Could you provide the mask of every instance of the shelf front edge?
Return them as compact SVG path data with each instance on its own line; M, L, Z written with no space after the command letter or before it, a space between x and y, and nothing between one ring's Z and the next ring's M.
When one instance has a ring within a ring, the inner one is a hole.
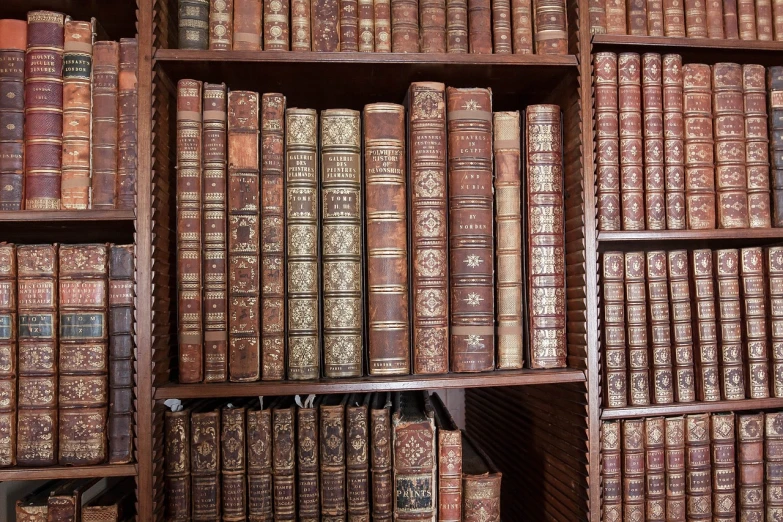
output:
M731 401L699 402L687 403L604 409L600 416L604 420L659 416L680 415L684 414L710 412L758 410L783 407L783 398L766 398L764 399L750 399Z
M21 467L5 469L0 469L0 481L39 480L88 478L115 477L136 476L137 469L135 464L113 465L107 464L107 465L76 467L66 467L58 466L38 468L21 468Z

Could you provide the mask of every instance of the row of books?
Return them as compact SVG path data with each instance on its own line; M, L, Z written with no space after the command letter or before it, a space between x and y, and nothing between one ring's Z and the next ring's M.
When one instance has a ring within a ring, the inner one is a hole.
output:
M783 5L776 1L766 0L708 0L703 2L696 0L590 0L589 8L591 34L611 34L643 36L703 38L736 40L783 41Z
M681 402L753 399L783 396L783 247L751 247L742 249L653 251L643 252L605 252L602 257L602 283L606 386L606 406L610 408Z
M738 228L764 228L783 226L783 177L778 174L783 167L783 157L777 149L781 127L778 90L783 82L783 67L770 67L768 81L770 103L767 107L766 69L760 65L727 63L683 65L681 56L676 54L598 53L594 55L595 112L597 159L598 220L600 230L641 230ZM774 177L772 210L770 203L770 153Z
M0 242L0 466L30 466L120 464L132 462L132 450L134 350L133 334L134 278L134 250L132 245L14 245Z
M362 111L335 109L321 111L287 108L284 95L226 90L226 86L181 79L178 86L177 161L178 342L180 382L248 381L411 374L488 371L523 367L523 347L528 345L532 369L566 366L563 187L561 111L557 105L531 105L522 119L518 112L493 113L490 89L446 89L442 83L413 83L407 98L408 107L390 103L369 104ZM527 231L521 230L522 127L524 120ZM523 292L522 239L528 244L527 292ZM523 328L525 304L528 328Z
M436 393L416 392L339 395L282 397L267 401L255 399L232 401L205 400L187 404L173 400L165 416L165 483L167 520L174 522L194 520L254 520L295 520L303 521L336 520L462 520L467 522L500 521L500 492L502 475L468 433L460 430Z
M49 11L30 11L25 20L0 19L0 115L0 210L115 209L135 209L135 189L137 173L137 87L138 47L136 38L124 38L119 41L94 41L97 28L96 21L76 21L63 14Z
M416 1L404 0L262 0L179 0L179 49L308 51L325 52L465 53L488 54L568 54L566 0L493 0L456 0L447 2L443 0Z
M783 517L783 497L780 493L783 486L783 412L734 414L730 412L667 417L603 421L601 433L603 500L602 520L642 520L653 521L718 520L773 521Z
M15 516L17 522L69 521L74 522L130 522L134 520L135 486L134 480L129 478L111 479L106 482L98 478L91 479L55 480L46 482L15 503Z

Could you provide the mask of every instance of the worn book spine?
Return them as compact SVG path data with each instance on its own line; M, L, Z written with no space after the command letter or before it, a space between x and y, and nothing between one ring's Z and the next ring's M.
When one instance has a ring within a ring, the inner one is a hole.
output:
M363 307L362 262L364 251L362 236L362 213L361 124L359 112L345 109L332 109L321 112L322 213L323 316L324 372L327 377L356 377L362 375L363 363Z
M463 479L463 522L480 522L487 519L492 520L500 520L501 473L490 473L489 474L473 475L464 474Z
M741 40L756 40L757 36L756 19L755 4L753 0L737 0L738 10L739 36Z
M768 107L770 140L771 170L770 175L772 186L772 226L777 227L783 226L783 67L779 66L768 67L767 86L769 94L769 103Z
M24 156L24 94L25 52L27 45L27 22L23 20L0 19L0 119L3 123L0 127L0 188L0 210L21 210L23 206Z
M675 250L667 252L668 262L669 290L671 309L672 352L674 371L673 379L674 397L675 402L692 402L696 400L693 345L691 301L689 283L688 252L684 250Z
M299 520L303 522L320 522L320 500L319 461L319 436L318 409L311 407L299 407L297 411L297 501Z
M375 33L374 10L374 0L358 0L358 50L361 52L375 52ZM444 34L445 32L445 7L444 9Z
M770 368L769 377L772 381L771 391L773 397L783 397L783 247L769 247L766 252L766 276L769 281L769 299L768 308L769 312L770 352Z
M263 46L264 50L269 50L286 51L290 50L289 33L289 0L263 0Z
M311 28L312 24L311 9L311 2L308 0L291 0L291 51L310 51L312 47L311 42Z
M419 39L419 0L391 0L391 51L397 53L418 53L420 50Z
M739 520L764 520L764 413L753 413L749 414L736 414L738 452L737 453L738 500L739 504L738 509Z
M623 520L645 520L645 480L644 419L629 419L622 422L623 482Z
M234 10L232 44L232 50L244 50L257 51L262 49L262 34L263 0L234 0ZM295 18L296 10L292 8L292 27L295 27ZM307 2L308 12L309 14L309 2Z
M736 520L735 433L734 413L713 413L711 417L710 431L712 450L712 504L713 520L721 522L731 520Z
M639 53L619 53L618 58L618 83L619 87L618 100L619 113L620 185L623 230L645 230L645 221L643 155L639 152L643 150L641 78L641 59Z
M721 397L719 362L714 280L713 273L712 251L704 249L697 249L692 252L692 266L693 277L691 281L691 288L694 299L693 305L695 337L695 357L697 393L699 401L719 401Z
M765 507L767 520L773 521L783 516L783 499L780 494L783 489L783 433L783 412L767 412L764 416L765 425L764 440L765 479L766 485Z
M340 32L339 37L340 47L340 51L358 51L358 0L339 0L339 28Z
M627 395L628 391L627 378L625 312L624 256L622 252L605 252L602 257L602 272L603 278L601 288L603 295L603 325L604 363L606 386L605 404L607 408L624 407L628 404Z
M628 0L627 10L628 22L628 34L635 36L647 36L647 21L646 0Z
M345 414L346 422L345 430L346 442L346 481L347 503L347 522L370 522L370 510L369 489L370 485L368 452L369 436L368 401L361 404L356 403L347 405Z
M684 141L684 123L683 106L684 100L682 62L682 57L677 54L667 54L662 57L663 114L664 122L664 175L666 198L666 229L686 229L685 168Z
M688 229L715 229L715 179L712 99L711 92L711 73L709 65L699 64L685 64L683 68L683 84L684 94L683 113L684 119L686 220Z
M783 3L779 0L772 0L772 11L773 31L774 41L783 41Z
M423 407L414 395L428 392L402 392L399 400L395 399L395 410L392 418L393 460L394 521L435 521L437 514L437 468L436 431L433 412L426 404ZM410 401L414 404L405 404Z
M230 91L228 97L228 225L229 290L228 299L229 361L228 366L229 380L235 382L255 381L261 377L260 356L260 306L259 241L260 229L259 208L259 93L247 91Z
M202 284L203 280L201 255L202 243L202 181L202 83L194 80L180 80L178 84L177 107L177 222L178 331L179 382L184 383L202 382L203 378L202 302Z
M633 406L650 405L650 387L647 318L647 305L645 275L645 252L626 252L625 257L626 324L627 352L629 371L629 404Z
M319 409L320 433L320 469L321 491L321 516L324 521L335 521L345 520L346 514L346 479L345 426L345 404L336 405L321 405Z
M220 438L221 480L222 520L226 522L237 522L246 520L246 500L247 496L246 485L246 456L245 452L246 436L246 408L225 406L221 410L221 434Z
M533 49L532 7L532 0L511 0L512 48L514 54L533 54ZM604 15L604 26L606 25Z
M61 209L88 209L90 202L90 164L91 116L92 102L91 95L92 81L93 24L88 22L68 20L65 25L63 64L63 141L62 156Z
M645 470L645 485L646 497L645 506L646 520L652 522L665 521L665 506L666 502L665 487L665 422L663 417L652 417L644 419L644 441L646 465Z
M17 464L21 466L54 466L58 459L57 436L59 432L57 408L58 402L58 316L57 312L58 298L57 276L58 272L58 245L26 245L17 247L17 268L18 272L17 289L18 340L17 455Z
M690 38L708 38L707 23L706 3L699 0L684 0L685 16L686 36Z
M597 197L598 229L604 231L621 230L620 175L618 95L618 58L616 53L600 52L593 55L594 66L595 122Z
M421 52L426 53L446 53L446 0L421 0L419 4L420 14ZM510 25L509 14L507 12L506 16ZM509 50L510 48L510 34L508 38Z
M317 147L318 119L316 111L311 109L287 109L286 114L286 191L287 229L286 246L287 250L286 285L288 320L287 340L288 344L287 375L290 380L315 379L320 376L321 345L320 340L320 284L318 276L318 258L320 250L319 175Z
M250 520L269 521L273 520L272 452L272 423L270 409L256 409L250 408L247 413L247 470L248 492L248 514Z
M602 496L603 500L602 511L602 520L606 521L617 520L622 520L623 513L622 502L622 464L623 458L621 446L621 421L617 420L602 421L601 428L601 456Z
M374 8L375 42L375 52L391 52L392 46L392 34L391 11L391 5L390 0L374 0ZM467 0L459 0L464 2Z
M755 4L756 10L757 39L761 41L773 41L773 12L771 0L756 0Z
M340 31L339 27L340 11L339 0L313 0L312 5L312 50L318 52L335 52L340 50Z
M723 0L723 14L724 38L729 39L739 39L738 10L737 0Z
M371 476L372 516L372 521L391 522L393 515L392 455L392 437L390 412L389 403L378 408L373 407L370 411ZM378 398L383 399L384 395Z
M210 0L178 0L178 33L179 37L178 46L179 49L186 49L207 50L209 42L209 20Z
M768 355L767 344L767 318L765 290L764 259L763 249L759 247L750 247L741 249L740 255L741 299L744 319L743 330L743 359L745 366L745 379L747 387L747 397L752 398L766 398L770 396Z
M207 406L203 410L191 413L191 443L190 454L191 458L192 504L192 514L193 520L216 520L220 518L222 505L221 501L220 480L220 436L221 432L220 423L220 409Z
M116 205L118 154L118 108L119 46L118 42L102 41L94 44L92 111L92 161L91 208L96 209L113 209Z
M286 263L285 258L285 126L286 97L277 93L266 93L261 96L261 205L261 282L262 380L281 380L285 378L285 327L286 323L285 306Z
M16 451L17 369L17 280L16 248L14 244L0 243L0 468L16 465Z
M712 513L712 501L710 443L710 415L706 413L685 416L685 443L686 457L685 461L686 475L685 487L686 499L686 514L688 520L710 520Z
M458 372L488 371L494 367L495 340L494 335L494 281L492 165L492 98L489 89L465 89L447 88L449 199L449 242L451 293L450 349L451 370ZM464 142L474 143L476 147L466 148Z
M722 393L724 400L737 400L746 398L743 370L743 362L742 327L739 276L739 252L736 248L713 251L713 263L715 274L715 284L718 299L716 307L718 313L719 323L718 336L720 352Z
M463 467L462 460L462 433L457 429L448 429L444 426L437 429L438 444L438 522L460 522L462 518L462 471Z
M607 34L612 34L625 35L627 31L626 2L623 0L606 0L606 6Z
M232 50L233 44L233 36L234 0L210 0L209 21L209 50Z
M652 364L650 379L653 386L653 392L651 398L653 404L667 404L674 401L671 343L671 335L667 273L667 253L663 251L647 251L646 255L648 298L647 303L649 316L648 327L648 334Z
M118 92L119 113L118 132L119 139L118 148L117 191L116 209L130 210L134 209L136 201L135 197L138 172L138 66L138 42L136 38L121 38L120 42L119 61Z
M411 84L408 95L409 177L408 183L409 189L411 269L411 294L413 337L413 370L414 374L437 373L447 373L449 366L448 231L447 222L447 154L445 86L441 83L425 82L416 82Z
M717 194L717 223L719 228L748 228L749 224L748 212L747 181L745 166L745 128L742 88L742 65L729 63L717 63L712 68L714 126L715 144L715 182ZM689 132L696 131L692 127Z
M683 416L669 417L664 418L665 428L665 439L664 443L665 461L666 521L684 522L686 518L686 507L685 484L686 475L685 464L685 443L684 434L685 424Z
M468 0L468 24L469 52L472 54L492 54L492 17L491 0Z
M63 128L63 60L65 15L49 11L30 11L27 15L27 47L25 59L25 90L24 155L24 208L28 210L56 210L60 208L61 196L62 140Z
M468 24L468 0L446 0L447 32L447 52L452 53L468 53L469 49ZM530 44L532 53L532 29Z
M190 440L190 411L186 409L176 412L166 411L164 418L165 452L164 480L166 497L165 508L167 520L179 522L189 521L191 512Z
M207 84L203 87L203 180L202 223L203 273L204 339L204 381L209 382L222 382L227 380L227 346L228 342L227 323L227 228L226 224L227 160L226 142L227 92L225 84Z
M771 228L770 189L769 136L765 82L766 69L762 65L745 64L742 65L745 131L745 157L747 180L749 222L750 228Z
M664 18L664 35L670 37L686 37L684 1L679 0L663 0ZM614 0L606 0L608 2Z
M606 23L606 2L602 0L592 0L588 3L590 26L590 34L606 34L607 30Z
M559 54L564 55L568 53L568 44L566 6L564 0L533 0L535 40L535 54Z
M647 32L649 36L656 36L660 37L664 36L664 23L663 4L663 0L647 0L647 11L648 15L647 26Z
M724 39L723 20L723 10L722 8L723 0L707 0L706 5L706 19L708 38L715 39Z
M647 230L664 230L666 226L664 138L662 78L662 62L661 55L656 53L645 53L642 57L642 91L644 155L645 219Z

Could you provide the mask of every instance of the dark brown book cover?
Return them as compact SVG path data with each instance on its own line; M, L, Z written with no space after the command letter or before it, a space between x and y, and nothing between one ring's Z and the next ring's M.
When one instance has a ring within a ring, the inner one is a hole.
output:
M420 50L419 37L419 0L390 0L391 12L391 51L397 53L418 53Z
M745 414L737 414L736 420L737 430L737 453L738 503L739 520L764 520L764 413L747 413Z
M437 393L432 393L430 397L435 414L435 419L438 442L438 522L460 522L462 518L462 485L463 467L462 434L448 410Z
M708 38L707 28L706 3L700 0L683 0L685 9L685 16L686 36L690 38Z
M229 404L221 408L221 431L220 438L222 517L225 522L245 520L246 512L247 485L246 476L246 406Z
M24 158L24 118L25 114L24 99L25 52L27 45L27 22L23 20L1 19L0 24L0 119L4 124L0 126L0 188L0 210L19 210L23 209Z
M738 12L738 7L737 0L723 0L724 33L724 37L727 39L739 39Z
M547 54L564 55L568 53L568 44L566 6L564 0L533 0L533 13L535 37L535 54Z
M320 491L319 468L319 426L318 409L313 406L314 396L310 395L300 404L297 410L297 497L298 514L300 522L320 522Z
M462 434L463 448L463 504L462 509L464 522L481 522L485 521L500 522L501 516L500 495L502 476L476 441L464 430Z
M683 105L684 101L682 63L682 57L677 54L665 54L662 59L662 68L664 135L664 176L666 196L666 229L685 229L686 225L684 125Z
M686 457L685 461L686 475L685 487L686 499L686 513L689 520L710 520L712 513L712 489L711 484L712 480L710 450L710 417L709 413L689 415L685 416L685 443Z
M447 32L447 52L464 54L469 52L468 21L468 0L446 0ZM532 28L530 44L532 53Z
M723 0L706 0L706 14L707 34L708 38L715 39L724 39L723 22Z
M648 335L652 365L650 379L653 387L651 399L653 404L667 404L674 401L672 361L670 315L669 310L669 297L667 275L667 253L663 251L646 251L647 279L648 293L647 297L648 315Z
M532 0L511 0L511 15L513 50L513 54L532 54L534 45L533 40Z
M357 0L339 0L339 33L340 51L350 51L354 52L358 51L358 4Z
M771 391L773 397L783 397L783 247L769 247L766 252L766 276L769 281L769 303L768 301L770 343L769 347L770 363L769 378L772 382Z
M618 103L619 110L620 186L623 230L645 230L644 175L643 139L642 121L641 72L641 59L639 53L619 53L618 58L618 82L619 86Z
M375 25L374 4L373 0L358 0L358 10L359 52L375 52ZM445 6L444 8L444 37L445 39Z
M628 0L627 5L628 29L628 34L635 36L647 36L647 21L646 0Z
M207 50L209 41L209 16L210 0L178 0L178 49L188 49Z
M743 358L745 362L745 378L747 389L747 396L754 399L770 397L768 354L766 298L764 268L764 255L762 247L750 247L741 249L740 256L741 298L744 319L743 328Z
M421 52L426 53L445 53L447 48L446 43L446 0L420 0L419 4L421 48ZM509 25L509 33L510 31L510 21L509 14L506 14ZM507 40L510 49L510 33ZM362 43L360 40L360 51ZM511 0L504 0L507 2Z
M647 230L664 230L666 225L664 136L662 77L662 62L661 55L656 53L645 53L642 57L642 92L644 156L645 221Z
M191 477L190 473L191 465L190 450L191 446L190 433L190 409L185 409L178 411L166 411L164 419L165 451L164 481L166 504L166 516L167 520L179 522L189 521L191 512Z
M745 156L747 179L749 222L750 228L771 228L770 188L769 135L765 81L766 69L761 65L745 64L742 66L745 128Z
M391 52L392 46L392 33L391 10L391 5L390 0L374 0L374 13L375 35L375 52Z
M716 304L719 321L718 337L720 353L721 369L722 395L724 400L737 400L746 398L745 385L745 378L743 374L743 354L741 308L739 276L739 269L740 261L739 252L736 248L713 251L713 267L718 300Z
M716 227L715 203L715 184L713 121L711 90L711 73L709 65L699 64L685 64L683 68L685 151L685 167L686 219L688 229L712 229Z
M735 457L735 419L733 413L713 413L711 417L710 431L712 448L712 509L715 520L736 520L736 492Z
M685 20L685 15L684 2L680 0L663 0L664 20L664 35L671 37L686 37Z
M696 382L698 401L719 401L721 397L721 373L719 369L719 358L717 324L717 316L715 300L716 295L713 269L712 252L707 249L697 249L692 252L692 266L691 292L694 298L693 307L695 342L695 352Z
M756 10L757 39L760 41L769 41L773 40L773 13L771 0L756 0L755 4Z
M393 519L393 498L392 465L391 394L387 393L374 393L370 407L370 461L372 504L372 521L389 522Z
M601 456L602 496L603 500L602 511L602 520L622 520L623 513L622 502L622 467L621 434L621 421L615 420L611 421L603 421L601 425Z
M618 95L618 58L616 53L608 52L600 52L593 55L594 74L593 85L595 100L596 181L597 185L597 211L598 229L604 231L621 230L620 175Z
M190 418L191 449L190 447L192 492L192 514L193 520L216 520L220 518L222 505L221 498L220 476L221 466L220 457L221 453L220 444L221 425L220 418L220 404L214 400L208 400L193 408Z
M644 441L646 466L645 471L645 487L646 497L645 506L646 520L650 522L655 521L664 521L666 512L665 507L665 422L663 417L652 417L644 419Z
M644 419L629 419L622 422L623 482L623 520L645 520L645 480Z
M756 40L757 36L755 2L752 0L737 0L738 8L739 36L741 40Z
M355 394L350 396L346 405L345 418L346 468L347 516L348 522L361 522L370 520L370 505L369 450L369 406L371 394Z
M686 507L685 484L686 473L685 464L685 441L684 437L685 423L683 416L665 418L665 440L664 444L665 460L666 520L671 521L684 522L686 518Z
M330 395L322 397L319 402L320 442L320 471L321 493L321 520L335 522L344 521L347 513L346 498L346 460L345 427L345 407L348 399L348 395Z
M602 293L603 313L602 320L603 330L605 390L605 404L607 408L624 407L628 404L628 394L626 348L625 309L624 256L622 252L614 251L604 253L602 257L602 280L601 289Z
M626 323L626 336L629 373L629 404L633 406L641 406L650 404L649 346L648 341L646 284L645 283L645 252L625 252L625 259Z
M263 46L264 50L269 50L286 51L290 50L289 35L289 0L263 0Z
M233 46L233 36L234 0L210 0L209 21L209 50L231 50Z
M113 209L116 205L118 156L119 124L118 118L119 114L119 43L110 41L95 42L93 58L92 128L92 165L91 206L95 209Z
M648 36L655 36L659 37L664 36L664 21L663 0L647 0L647 11L648 15L647 24Z
M783 2L780 0L772 0L772 16L773 26L774 40L779 41L783 40Z
M312 27L311 4L310 0L291 0L291 33L292 37L291 48L292 51L311 51L312 47L311 37Z
M668 262L669 290L671 309L671 335L674 372L673 377L674 398L675 402L692 402L696 400L696 380L694 370L693 325L689 283L690 279L688 254L687 250L675 250L667 252Z
M80 479L64 480L57 483L50 491L47 501L48 510L47 519L48 522L78 522L82 519L82 512L83 496L90 494L93 489L98 483L100 479L96 478L89 478L85 479Z
M0 243L0 468L16 465L16 447L17 372L17 277L16 246L8 243Z
M263 0L234 0L234 10L232 44L232 50L244 50L257 51L261 50L263 42L262 37ZM292 16L292 28L294 25L294 20Z
M492 19L491 0L468 0L468 24L469 52L472 54L492 54Z
M772 199L772 224L776 227L783 226L783 141L782 137L783 133L783 67L768 67L767 86L769 94L769 103L768 107L769 119L771 167Z
M15 502L15 510L16 520L20 522L47 522L48 514L48 498L51 492L57 485L59 481L53 480L45 483Z
M625 35L627 30L626 11L626 2L623 0L606 0L607 34Z
M273 517L273 490L272 467L272 417L269 403L265 408L263 404L249 407L247 413L247 468L248 490L248 515L251 520L262 520L271 521Z
M118 132L119 139L118 148L117 189L116 209L130 210L135 208L135 200L138 171L138 71L139 62L138 49L138 42L136 38L121 38L120 42L119 61L118 92L119 113Z
M765 504L767 520L773 521L783 516L783 499L780 494L783 483L783 478L781 466L783 466L783 412L766 412L765 416L765 435L764 448L766 495Z
M590 26L590 34L606 34L607 30L606 23L606 4L605 0L592 0L588 3Z

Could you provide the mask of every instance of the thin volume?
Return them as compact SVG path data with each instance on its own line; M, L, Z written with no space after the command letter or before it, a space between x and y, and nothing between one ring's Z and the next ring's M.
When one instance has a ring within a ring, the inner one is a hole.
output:
M645 53L642 57L642 89L644 156L645 220L647 230L664 230L666 226L664 136L662 80L662 62L660 54L652 53Z
M696 352L695 357L697 393L699 401L719 401L721 397L720 375L718 362L719 358L715 299L715 289L713 273L712 251L705 249L692 250L691 257L691 265L693 276L691 280L691 292L694 297L694 313L695 343Z
M602 0L591 0L588 5L590 24L590 34L606 34L607 30L606 17L606 2Z
M340 50L340 8L338 0L312 0L312 50L318 52L335 52Z
M469 49L468 20L468 0L446 0L447 30L447 53L468 53ZM532 31L530 43L532 53Z
M210 0L178 0L178 49L185 49L207 50L209 46L209 20Z
M191 508L190 439L190 409L184 409L176 412L166 411L164 415L164 433L165 437L164 470L165 510L167 520L174 522L185 522L190 520Z
M684 127L683 104L684 100L682 66L682 56L675 54L667 54L662 57L662 67L664 135L664 175L666 198L666 228L671 230L676 229L686 229L686 223Z
M619 53L618 58L618 75L619 93L618 97L619 113L620 181L622 218L622 230L645 230L643 155L639 153L643 148L641 93L641 59L638 53Z
M750 228L771 228L770 190L769 133L767 110L767 102L765 84L765 67L760 65L746 64L742 66L745 128L745 158L747 177L748 203L749 221Z
M753 0L737 0L738 8L739 38L742 40L757 40L757 34L755 4Z
M232 50L246 50L257 51L262 49L262 34L263 0L234 0L234 10L232 44ZM292 15L292 27L294 27L294 19ZM295 9L292 9L292 13L295 13Z
M290 50L289 33L289 0L263 0L264 7L263 18L263 46L264 50L271 50L286 51Z
M96 209L112 209L116 206L119 128L118 121L118 108L119 46L117 42L101 41L94 44L92 116L92 183L91 208Z
M626 252L625 257L626 324L628 353L627 351L629 371L629 404L633 406L642 406L650 404L650 386L648 344L647 317L644 252Z
M233 46L233 36L234 0L210 0L209 17L209 50L231 50Z
M713 413L710 418L710 430L712 450L712 508L714 519L719 522L736 520L736 482L735 459L735 415L731 413Z
M684 0L663 0L664 20L664 36L671 37L686 37Z
M723 0L706 0L706 14L707 36L712 39L724 39L724 34L723 25L724 21L723 10Z
M393 518L392 452L391 411L391 397L388 393L374 393L370 408L370 440L371 463L372 520L380 522L391 522Z
M783 499L777 494L783 487L783 481L781 477L783 462L783 413L777 412L766 412L765 416L765 433L764 452L766 487L766 495L765 504L767 520L773 521L783 516Z
M743 337L743 358L745 362L745 377L748 397L754 399L770 397L768 354L767 345L767 319L764 272L764 255L761 247L750 247L741 249L740 255L741 295L744 312Z
M116 209L130 210L135 208L136 200L136 189L138 173L138 68L138 42L136 38L122 38L120 42L118 88L118 98L119 106L117 192Z
M649 320L648 325L648 333L650 344L650 353L652 357L652 366L650 379L653 386L652 404L666 404L674 402L672 366L671 335L669 304L669 296L667 278L667 257L665 251L648 251L646 254Z
M601 287L602 292L603 312L602 322L604 326L603 331L604 357L605 361L604 365L606 382L604 402L607 408L624 407L628 404L627 396L628 392L627 377L626 346L625 315L624 257L622 252L605 252L602 257L602 271L603 279Z
M297 459L297 492L296 496L300 522L320 522L320 499L319 460L319 427L318 410L305 402L304 406L298 408L296 413L297 445L296 449Z
M638 36L647 36L647 19L646 0L628 0L627 12L628 20L628 31L629 35Z
M644 419L630 419L622 421L622 449L624 458L623 467L623 520L645 520L645 478Z
M532 0L511 0L512 45L514 54L533 54L533 49L532 9Z
M432 393L430 397L435 413L436 430L438 439L437 447L438 453L438 522L458 522L462 520L462 486L463 466L462 435L450 413L437 393Z
M712 515L712 503L710 443L710 415L706 413L685 416L685 440L686 458L685 462L686 474L686 513L689 520L710 520Z
M364 522L370 520L370 513L369 442L369 427L368 410L371 394L355 394L350 396L345 412L346 476L347 510L347 521L352 522Z
M339 20L339 31L340 51L358 51L358 0L339 0L339 7L340 11Z
M221 461L220 434L221 436L220 408L217 400L207 400L194 407L190 419L191 446L190 451L191 460L192 502L192 514L193 520L220 520L222 507L220 481Z
M619 144L618 81L618 59L616 53L600 52L593 55L594 66L595 118L596 164L598 229L604 231L621 230L620 167Z
M374 14L375 36L375 52L391 52L392 48L392 37L391 6L390 0L374 0Z
M723 15L724 19L723 23L724 27L724 37L727 39L739 39L739 30L738 7L738 0L723 0Z
M545 54L564 55L568 53L566 5L564 0L533 0L535 40L535 54Z
M511 17L511 0L492 0L492 23L493 45L494 54L512 54L512 41L511 32L512 28Z
M756 0L755 4L756 10L757 38L760 41L773 41L773 15L772 0Z
M772 381L771 392L772 397L783 397L783 247L769 247L766 252L766 275L769 280L769 298L768 307L769 311L770 353L770 364L769 377Z
M659 522L665 521L665 422L663 417L652 417L644 419L644 439L646 467L645 472L645 485L646 499L645 506L646 520L650 522Z
M0 126L0 188L0 210L21 210L23 206L24 160L24 124L25 102L24 96L25 52L27 44L27 22L23 20L0 19L0 118L4 124Z
M273 520L272 452L272 417L270 407L262 408L257 407L249 407L247 413L247 455L248 513L250 520L262 520L269 521Z
M675 402L692 402L696 400L694 365L693 334L693 326L689 282L689 267L688 252L684 250L667 251L668 264L669 290L671 307L672 353L674 369L673 382Z
M463 493L463 522L481 522L485 520L500 520L500 495L502 475L495 467L481 447L470 437L469 433L462 431L464 463L463 461L463 479L462 483Z
M421 52L426 53L445 53L447 48L446 43L446 0L420 0L419 6L420 14ZM510 46L510 34L508 41Z
M272 453L274 513L276 521L296 521L296 480L295 475L296 457L295 406L292 404L286 407L281 405L272 409Z
M419 0L391 0L391 51L397 53L416 53L420 52L419 41Z
M783 67L779 66L768 67L767 88L769 94L768 103L771 167L770 177L772 185L772 226L777 227L783 227Z
M359 18L358 27L359 34L358 38L359 42L359 52L375 52L375 27L374 4L373 0L358 0L358 14ZM444 13L444 26L445 24L445 11Z
M647 7L648 18L647 23L647 32L649 36L664 36L664 15L663 6L664 0L647 0Z
M708 38L706 4L700 0L683 0L685 7L685 16L686 36L689 38Z
M686 479L685 456L685 424L683 416L678 417L668 417L664 418L665 428L665 440L664 444L665 458L666 519L668 521L686 521L686 504L685 487Z
M626 2L623 0L606 0L606 6L607 34L625 35L627 30L626 11Z
M686 220L688 229L715 229L715 182L713 124L710 65L700 64L687 64L683 66L685 150L685 164Z
M738 518L742 520L764 520L764 413L752 413L750 414L736 414L738 448L737 457L739 483L737 496L739 501Z
M783 1L779 0L772 0L772 6L774 41L783 41Z
M17 399L17 321L17 278L16 245L2 242L0 246L0 400L0 458L0 467L8 467L16 464L17 425L16 421Z
M602 455L601 464L603 506L602 507L602 520L610 521L615 520L622 520L623 513L622 502L622 463L623 459L621 445L621 421L615 420L611 421L602 421L601 426L601 451Z
M222 520L226 522L240 522L245 520L247 506L246 457L246 407L229 404L221 408L221 428L220 441L221 479Z
M722 396L724 400L739 400L746 398L743 370L743 358L741 310L739 276L739 268L740 262L738 249L725 249L713 251L713 261L718 300L716 308L719 312L719 341L721 368Z
M321 519L325 522L337 522L346 520L346 480L345 405L349 396L331 395L321 399L319 405L321 505Z
M492 17L491 0L468 0L468 22L469 52L472 54L492 54Z
M312 47L311 40L311 27L312 23L311 8L311 2L308 0L291 0L291 35L292 39L291 46L291 51L310 51Z

